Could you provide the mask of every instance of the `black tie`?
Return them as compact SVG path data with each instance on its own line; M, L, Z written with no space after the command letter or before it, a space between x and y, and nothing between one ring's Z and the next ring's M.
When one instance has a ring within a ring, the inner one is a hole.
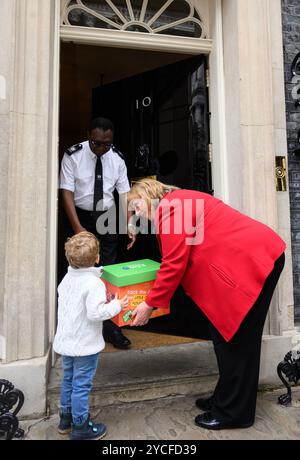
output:
M94 196L93 211L96 211L99 200L103 200L103 181L102 164L101 157L97 155L97 160L95 168L95 177L94 192ZM102 208L102 204L100 207Z

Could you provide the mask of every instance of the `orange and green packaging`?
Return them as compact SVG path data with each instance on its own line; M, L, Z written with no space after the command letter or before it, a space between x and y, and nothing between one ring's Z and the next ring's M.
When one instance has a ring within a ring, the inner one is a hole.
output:
M117 296L120 299L126 295L128 296L128 307L112 319L113 322L119 326L131 325L131 312L142 302L146 299L149 291L153 285L158 271L160 267L159 263L149 259L144 259L135 261L105 266L101 278L107 287L108 300L111 300ZM170 313L170 308L165 309L155 308L152 313L150 319Z

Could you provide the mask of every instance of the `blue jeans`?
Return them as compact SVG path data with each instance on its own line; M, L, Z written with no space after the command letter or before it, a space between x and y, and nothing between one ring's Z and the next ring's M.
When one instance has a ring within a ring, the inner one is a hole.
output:
M61 391L60 404L61 412L65 414L72 414L73 423L77 425L82 425L88 417L89 413L89 394L91 390L94 376L97 368L98 363L99 353L93 354L95 355L72 357L68 356L62 356L63 379L61 385Z

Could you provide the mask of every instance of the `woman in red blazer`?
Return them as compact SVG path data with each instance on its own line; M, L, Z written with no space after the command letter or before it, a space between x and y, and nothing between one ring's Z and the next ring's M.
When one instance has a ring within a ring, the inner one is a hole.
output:
M285 242L269 227L241 213L208 194L196 191L178 189L150 179L145 179L135 183L128 195L129 206L134 210L136 215L146 217L154 222L162 257L162 263L154 284L145 301L138 306L132 314L132 326L140 326L147 323L154 308L163 308L168 306L177 287L181 284L185 291L208 318L211 337L213 341L219 369L219 379L213 395L207 399L197 399L196 405L207 412L196 417L195 421L198 426L211 429L250 427L254 422L259 371L261 342L264 324L272 296L284 264Z

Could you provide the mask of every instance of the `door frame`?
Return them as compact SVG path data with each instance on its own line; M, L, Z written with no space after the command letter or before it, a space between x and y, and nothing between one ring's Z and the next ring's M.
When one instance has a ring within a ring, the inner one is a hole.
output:
M210 54L213 43L211 39L201 39L186 37L171 36L165 35L125 31L118 31L106 29L96 29L96 28L62 25L60 28L60 37L63 42L73 42L79 44L93 45L122 48L130 49L139 49L155 51L161 51L178 53L197 54Z
M58 159L59 123L60 80L59 76L60 68L60 41L71 41L75 43L122 48L130 48L186 54L203 54L208 55L208 62L210 71L209 86L209 109L211 113L210 130L212 149L212 184L216 197L228 202L228 184L225 109L225 86L223 57L222 0L211 0L211 39L201 39L134 32L87 28L61 25L60 15L61 7L61 0L53 0L53 26L52 83L51 93L52 107L52 116L49 140L49 168L50 172L49 187L49 245L48 249L49 285L48 293L49 311L49 339L52 343L56 328L56 299L57 279L56 275L57 261L57 249L58 198L57 194L59 163Z

